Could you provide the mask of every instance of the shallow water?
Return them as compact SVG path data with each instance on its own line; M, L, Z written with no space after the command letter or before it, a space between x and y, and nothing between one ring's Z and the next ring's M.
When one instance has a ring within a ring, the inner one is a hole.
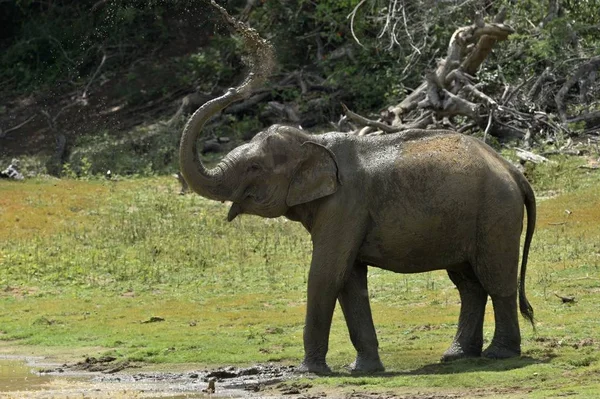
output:
M79 397L94 399L117 399L126 398L147 399L170 398L178 399L207 398L235 398L254 399L263 397L261 390L267 385L272 385L291 378L289 367L265 366L260 365L244 369L230 367L211 370L180 372L168 372L134 371L109 374L99 372L73 371L67 366L59 366L55 364L45 364L43 358L0 357L0 398L19 399L27 398L38 399L57 399ZM216 380L216 392L211 394L205 393L208 379ZM41 369L47 370L42 373L35 371ZM267 395L274 398L281 395Z
M30 367L22 360L0 359L0 392L5 392L42 389L46 385L51 382L54 376L40 375L33 373Z
M208 395L195 392L178 392L171 387L165 387L164 392L160 387L147 384L138 384L120 383L116 381L95 381L94 375L75 375L71 374L63 375L54 373L50 374L41 374L35 371L42 365L38 363L43 359L27 359L14 357L16 358L0 358L0 398L68 398L75 394L82 395L87 398L127 398L131 397L148 399L163 398L181 399L202 398Z

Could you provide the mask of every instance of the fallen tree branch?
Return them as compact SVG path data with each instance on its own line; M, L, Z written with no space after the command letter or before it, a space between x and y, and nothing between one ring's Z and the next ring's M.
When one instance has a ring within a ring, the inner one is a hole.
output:
M537 164L546 162L550 161L548 159L540 155L538 155L520 148L516 148L516 156L520 159L524 161L528 161Z
M504 128L503 132L505 132L500 136L505 136L511 138L517 138L521 139L527 137L528 133L528 132L525 131L516 127L509 125L499 121L497 118L494 122ZM499 129L492 129L495 130L501 130Z
M466 124L456 130L460 133L463 133L474 128L479 126L478 124L473 122L474 123Z
M586 74L588 74L592 71L600 68L600 56L596 56L583 63L579 65L575 71L571 76L564 84L555 96L555 100L559 115L562 121L566 122L568 118L564 98L570 89Z
M233 104L223 111L224 113L233 114L242 112L251 107L259 103L268 97L271 94L268 92L264 92L262 93L256 94L236 104Z
M469 101L463 97L461 90L473 96L475 102L481 102L489 108L497 107L497 101L476 88L474 84L475 78L473 77L497 41L504 40L514 31L511 27L502 23L505 17L504 8L498 14L494 22L485 22L479 13L471 26L458 28L454 33L450 41L445 59L439 62L436 70L426 74L425 81L401 102L397 105L388 109L392 126L406 126L410 124L406 119L409 114L418 108L430 109L434 111L437 117L462 115L472 119L480 125L480 113L483 108L479 104Z
M342 103L341 105L346 116L353 121L363 126L367 126L376 128L381 130L387 133L394 133L403 130L403 128L395 127L386 124L382 122L371 120L355 113L348 109L346 105Z
M468 84L464 86L462 90L472 95L477 99L487 104L489 107L494 108L498 105L496 101L470 84Z
M530 89L527 96L532 100L535 100L541 90L544 83L549 80L554 78L551 72L551 67L546 67L542 73L535 82Z
M561 299L562 303L575 303L577 302L575 297L574 296L568 297L563 296L556 293L555 292L555 296Z
M594 111L574 117L570 118L565 121L568 123L575 123L584 122L586 129L591 129L596 127L600 127L600 111Z
M374 127L368 126L366 126L356 132L357 135L360 136L364 136L370 134L376 134L377 132Z

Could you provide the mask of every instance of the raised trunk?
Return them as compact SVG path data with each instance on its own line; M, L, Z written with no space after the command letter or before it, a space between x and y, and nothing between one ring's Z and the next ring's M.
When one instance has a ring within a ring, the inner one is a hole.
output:
M216 200L229 200L235 188L235 178L231 177L232 172L227 164L222 162L212 169L207 169L200 160L197 149L197 142L204 124L214 115L220 112L230 104L248 97L259 86L265 81L270 74L274 66L274 52L269 42L262 39L257 32L231 17L223 8L216 4L213 0L210 4L220 11L226 21L242 36L246 49L250 52L248 61L251 71L240 86L228 90L224 95L209 101L200 107L189 119L184 129L180 143L180 165L181 173L188 184L190 189L204 197Z
M180 157L180 167L181 173L188 184L190 189L204 197L215 200L228 200L233 190L231 186L224 184L226 181L224 164L220 163L214 169L208 169L204 166L199 158L197 147L197 141L204 125L212 116L218 113L229 104L244 97L233 89L230 89L227 93L222 96L209 101L199 108L189 119L185 127L181 138L179 155Z

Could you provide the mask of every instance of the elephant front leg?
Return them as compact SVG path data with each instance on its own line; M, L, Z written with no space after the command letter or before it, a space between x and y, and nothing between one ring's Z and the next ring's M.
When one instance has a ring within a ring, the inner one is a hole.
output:
M344 228L340 230L340 226L344 223L336 223L334 218L330 217L326 222L316 222L311 232L313 241L313 255L308 278L307 306L306 321L304 332L304 341L305 357L298 370L320 373L330 373L326 360L331 323L336 301L352 270L364 232L359 223L361 219L357 217L350 219L354 224L346 222ZM339 207L331 212L339 212L345 208ZM348 219L344 214L338 220Z
M304 333L304 346L305 356L303 361L297 369L300 372L312 372L320 374L326 374L332 372L326 362L326 355L328 351L328 345L330 330L335 304L337 294L340 286L336 276L330 276L322 270L318 270L313 261L309 274L308 285L307 312Z
M384 367L380 359L378 351L378 342L371 312L368 294L367 277L367 264L356 263L350 272L348 277L339 295L338 299L344 314L351 340L357 352L356 360L351 365L351 372L368 373L384 371Z

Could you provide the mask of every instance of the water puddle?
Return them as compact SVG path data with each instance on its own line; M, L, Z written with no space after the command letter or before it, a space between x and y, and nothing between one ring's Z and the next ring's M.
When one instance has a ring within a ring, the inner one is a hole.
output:
M16 392L24 390L34 390L43 389L43 387L48 385L54 378L53 376L43 375L36 374L32 372L31 367L27 365L25 361L22 360L0 359L0 393L12 392Z
M144 399L172 398L176 399L219 398L251 398L264 397L264 390L291 378L290 368L267 365L261 365L248 368L239 368L229 367L212 370L177 372L134 371L130 370L108 374L103 372L75 371L69 366L59 366L55 364L43 364L44 358L0 357L0 398L15 399L31 398L36 399L56 399L77 397L95 399L123 399L127 398ZM290 387L280 387L266 396L275 397L299 392L284 392Z

